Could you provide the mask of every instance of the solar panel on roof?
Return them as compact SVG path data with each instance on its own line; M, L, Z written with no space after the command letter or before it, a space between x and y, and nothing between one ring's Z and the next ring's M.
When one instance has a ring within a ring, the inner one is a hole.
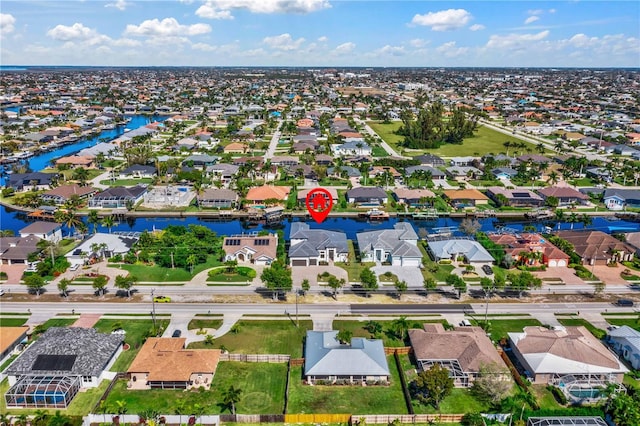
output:
M77 355L53 355L41 354L37 356L31 370L65 371L69 371L73 368Z
M240 240L238 239L228 239L225 241L225 245L228 246L236 246L240 245Z
M265 246L269 245L270 240L268 239L258 239L254 240L254 245L259 246Z

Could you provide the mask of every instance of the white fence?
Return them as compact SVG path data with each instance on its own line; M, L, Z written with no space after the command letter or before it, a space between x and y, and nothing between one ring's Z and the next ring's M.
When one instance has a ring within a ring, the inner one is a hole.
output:
M90 414L83 419L83 426L89 426L92 424L104 424L113 425L113 419L118 414ZM188 415L161 415L158 417L163 417L166 424L188 424L190 416ZM196 418L196 425L211 425L220 426L220 417L217 415L204 415ZM140 419L138 415L125 414L123 415L119 415L119 422L121 425L128 424L138 424Z

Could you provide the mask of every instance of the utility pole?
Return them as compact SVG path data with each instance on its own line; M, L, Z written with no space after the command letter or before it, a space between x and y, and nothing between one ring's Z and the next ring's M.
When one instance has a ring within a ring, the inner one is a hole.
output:
M174 269L174 254L172 251L170 255L171 259L171 266L172 264L171 268Z
M295 314L296 312L296 327L300 328L299 327L298 307L298 298L299 292L296 288L295 294L296 308Z
M152 302L152 318L154 335L157 334L156 328L155 311L155 299L154 295L155 289L153 289L151 290Z

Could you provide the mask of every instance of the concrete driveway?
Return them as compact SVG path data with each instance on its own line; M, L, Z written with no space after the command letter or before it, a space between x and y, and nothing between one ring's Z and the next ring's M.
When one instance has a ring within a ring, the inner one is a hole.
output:
M6 284L19 284L24 271L28 265L24 264L14 264L10 265L6 264L2 264L0 267L0 271L5 272L7 276Z
M424 279L419 267L413 266L376 266L371 269L378 277L388 271L396 275L400 281L404 280L409 288L422 288L423 286Z
M623 279L620 274L627 268L620 264L618 264L614 267L603 265L596 265L593 269L593 273L601 280L606 284L622 284L627 285L629 282ZM631 271L636 275L638 275L635 271ZM592 268L589 266L585 266L589 269Z
M565 284L570 285L583 285L586 283L584 281L575 275L575 270L571 268L565 267L550 267L545 271L539 271L533 272L533 274L544 281L546 277L554 279L560 278Z

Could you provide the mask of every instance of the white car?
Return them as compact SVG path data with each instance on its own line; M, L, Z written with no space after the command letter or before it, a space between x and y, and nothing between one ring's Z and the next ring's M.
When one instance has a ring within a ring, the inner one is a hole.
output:
M73 264L69 269L70 271L74 271L78 270L80 265L78 264Z

